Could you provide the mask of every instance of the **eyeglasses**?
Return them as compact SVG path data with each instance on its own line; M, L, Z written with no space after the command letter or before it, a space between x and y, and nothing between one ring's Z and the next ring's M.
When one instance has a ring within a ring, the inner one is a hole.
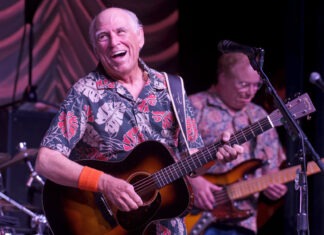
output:
M253 89L258 90L262 87L263 83L262 81L261 81L254 83L239 81L236 82L238 89L243 90L247 89L252 86Z

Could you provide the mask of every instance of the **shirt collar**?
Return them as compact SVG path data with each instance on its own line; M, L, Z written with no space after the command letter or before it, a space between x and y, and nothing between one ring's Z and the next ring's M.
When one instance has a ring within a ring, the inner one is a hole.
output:
M163 90L167 88L165 79L166 79L164 75L161 73L147 66L147 65L140 57L139 59L139 65L143 70L147 72L148 76L149 83L157 90ZM117 82L110 77L106 72L103 67L101 63L99 63L96 68L95 72L97 73L97 77L98 79L96 83L97 87L97 89L113 89L117 87Z

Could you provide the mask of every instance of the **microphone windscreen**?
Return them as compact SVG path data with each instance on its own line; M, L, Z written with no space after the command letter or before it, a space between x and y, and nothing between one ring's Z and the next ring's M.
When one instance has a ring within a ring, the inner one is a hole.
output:
M310 75L309 81L314 84L318 81L321 80L321 75L317 72L312 72Z

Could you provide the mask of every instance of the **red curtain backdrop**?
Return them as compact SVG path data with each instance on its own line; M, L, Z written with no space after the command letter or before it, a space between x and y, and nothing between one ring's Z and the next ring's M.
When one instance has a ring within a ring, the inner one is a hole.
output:
M177 25L178 19L178 12L177 1L171 0L160 0L148 1L134 0L130 1L124 0L113 1L85 0L70 0L66 1L54 0L49 1L25 0L18 1L1 1L0 6L0 101L1 107L22 100L26 87L35 86L38 100L46 103L59 104L63 99L69 87L79 78L95 68L97 61L88 40L88 30L91 19L101 10L110 6L124 7L135 12L143 23L146 37L146 43L142 51L142 58L151 66L157 69L172 72L178 72L178 53L179 49ZM29 67L32 67L31 73Z

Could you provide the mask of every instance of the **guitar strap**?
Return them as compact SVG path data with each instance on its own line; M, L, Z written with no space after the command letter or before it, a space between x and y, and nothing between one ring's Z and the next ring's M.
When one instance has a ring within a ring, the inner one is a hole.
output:
M186 145L188 151L190 150L189 145L187 140L186 123L186 118L185 111L186 113L185 98L185 93L183 80L180 76L164 73L166 80L169 92L171 98L171 102L173 107L176 118L180 127L181 133Z

